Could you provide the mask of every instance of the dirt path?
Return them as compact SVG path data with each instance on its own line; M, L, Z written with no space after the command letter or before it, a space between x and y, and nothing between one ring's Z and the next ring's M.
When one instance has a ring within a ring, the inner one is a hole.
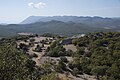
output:
M37 58L33 57L32 60L35 61L37 66L41 66L40 65L42 62L43 64L46 59L46 58L42 56L45 54L45 51L49 45L44 45L42 52L37 52L33 51L36 47L38 44L34 44L34 46L33 47L29 47L29 49L27 53L30 55L36 54L38 57ZM32 39L35 39L35 42L41 42L39 41L46 40L47 37L36 37ZM20 43L25 43L23 44L29 45L29 42L19 41L17 42L18 46ZM29 38L28 41L30 40ZM39 44L40 44L41 43L39 43Z
M46 58L42 56L45 54L45 48L46 50L49 45L45 45L42 51L43 52L37 52L33 51L37 45L36 43L33 47L30 47L28 52L30 56L31 55L35 54L39 57L35 58L32 58L33 61L35 61L37 66L39 66L43 63L45 63L43 62L47 59Z
M30 47L28 52L30 56L31 55L35 54L39 57L35 58L32 58L33 61L35 61L37 66L39 66L39 60L41 57L43 53L44 52L37 52L33 51L37 45L36 43L33 47Z

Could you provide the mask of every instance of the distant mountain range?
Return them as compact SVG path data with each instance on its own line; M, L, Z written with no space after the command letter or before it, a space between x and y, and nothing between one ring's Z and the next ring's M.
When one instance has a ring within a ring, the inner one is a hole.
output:
M75 23L80 23L85 24L92 27L110 27L111 28L120 27L120 18L105 18L96 16L92 17L86 16L88 17L79 16L81 17L77 16L55 16L51 17L39 16L31 16L29 17L20 23L23 24L28 24L38 22L46 22L54 20L59 21L66 22L70 22L71 21Z
M24 32L29 32L42 34L45 33L51 33L63 35L74 35L84 33L94 32L103 31L120 31L120 18L108 18L96 17L98 16L94 17L86 17L70 16L55 16L51 17L39 16L30 16L19 24L0 25L0 37L9 36L17 35L17 33Z

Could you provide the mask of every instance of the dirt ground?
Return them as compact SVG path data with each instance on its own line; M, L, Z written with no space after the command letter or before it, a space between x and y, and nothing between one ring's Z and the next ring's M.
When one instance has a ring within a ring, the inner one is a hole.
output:
M86 74L80 75L77 76L79 77L73 76L73 75L69 73L68 75L68 73L64 73L64 74L59 73L58 75L61 79L62 77L62 80L98 80L94 78L96 77L94 76L90 76Z
M73 51L74 52L78 51L77 50L76 46L72 45L74 44L68 44L70 45L66 45L62 46L67 50L69 50L69 49Z

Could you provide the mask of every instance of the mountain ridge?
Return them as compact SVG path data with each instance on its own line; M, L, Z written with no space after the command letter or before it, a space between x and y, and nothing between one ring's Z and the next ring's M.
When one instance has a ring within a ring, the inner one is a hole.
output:
M87 17L81 16L45 16L41 17L41 16L36 17L38 16L32 16L24 20L21 24L25 24L24 22L28 22L30 23L25 23L28 24L39 22L46 22L54 20L59 21L66 22L70 22L71 21L75 23L80 23L88 25L94 27L110 27L111 28L112 27L113 28L117 26L119 27L120 23L120 18L111 18L105 17L105 18L97 16L89 17L91 16L85 16ZM33 17L36 19L34 21ZM32 20L33 19L33 22Z
M84 20L85 19L95 18L108 19L112 19L110 18L105 17L105 18L97 16L92 16L94 17L88 16L29 16L29 17L22 21L20 24L26 24L38 22L43 21L41 22L45 22L53 20L64 21L62 22L66 21L64 22L73 21L72 19L76 19L80 18ZM32 22L32 20L33 20L33 21ZM34 20L35 20L35 21L34 22ZM29 23L27 23L27 22L28 22Z

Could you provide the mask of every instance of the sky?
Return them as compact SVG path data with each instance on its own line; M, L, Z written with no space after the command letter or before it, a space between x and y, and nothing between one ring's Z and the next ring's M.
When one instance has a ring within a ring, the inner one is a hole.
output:
M0 0L0 23L18 23L22 21L28 17L31 16L62 16L66 15L71 16L93 16L110 17L120 17L120 0Z

